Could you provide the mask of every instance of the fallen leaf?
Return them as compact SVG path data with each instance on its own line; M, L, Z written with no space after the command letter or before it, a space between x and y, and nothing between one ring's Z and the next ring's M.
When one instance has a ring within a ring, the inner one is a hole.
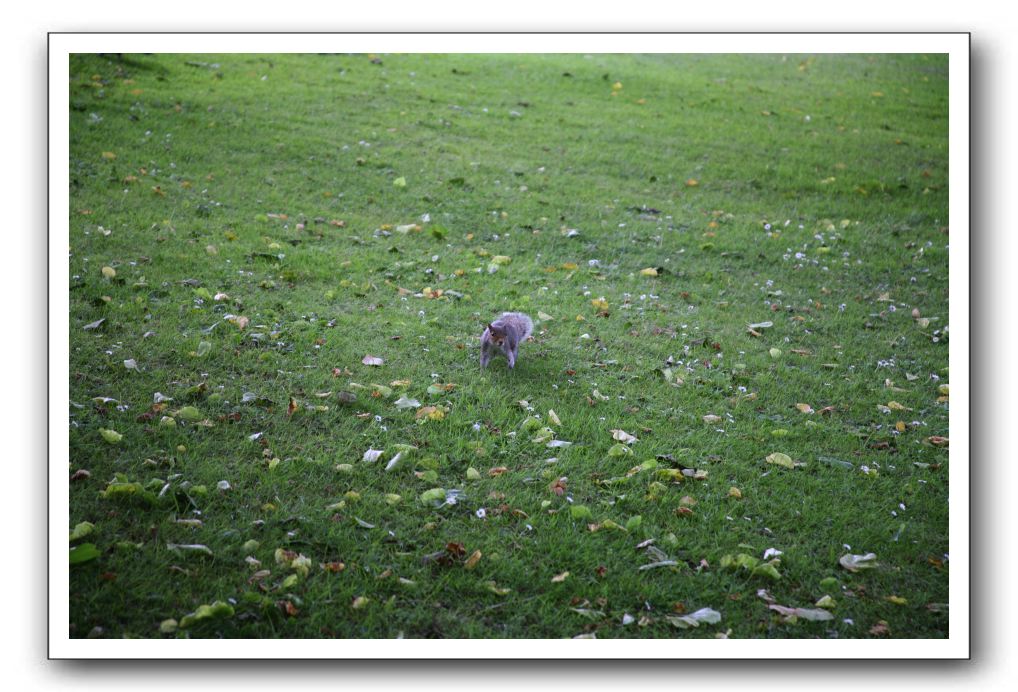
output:
M810 621L825 621L833 619L833 615L826 610L820 609L793 608L776 604L769 604L768 608L777 612L782 615L785 622L794 622L799 618Z
M69 564L73 565L93 560L100 557L101 553L93 543L85 543L69 548Z
M374 356L369 355L365 355L362 360L362 363L369 366L380 366L385 362L382 358Z
M664 619L674 626L681 629L686 629L699 627L701 623L708 624L715 624L721 621L722 617L719 612L710 608L703 608L687 615L667 616Z
M112 429L99 428L99 433L108 444L116 444L121 442L123 435Z
M795 465L792 459L784 453L777 452L771 454L766 457L766 462L788 468L794 468Z
M620 429L615 429L611 431L613 439L624 443L628 445L638 441L638 438Z
M864 555L845 554L839 559L839 563L842 567L851 572L856 572L867 569L871 569L877 567L876 556L874 553L868 553Z
M509 594L512 589L504 587L499 587L495 581L489 581L485 583L486 588L491 592L497 595L502 596Z
M474 550L464 563L464 568L467 570L473 570L476 566L480 560L482 556L482 552L479 550Z
M95 528L93 523L85 521L77 524L69 533L69 543L91 534Z
M433 421L439 421L444 419L447 412L448 412L448 408L443 406L426 406L421 408L417 411L416 418L420 421L430 420Z
M573 519L592 519L593 517L592 513L589 508L584 505L579 505L575 504L570 506L570 514Z
M849 470L854 469L854 465L850 462L827 456L819 456L818 460L828 465L843 468Z

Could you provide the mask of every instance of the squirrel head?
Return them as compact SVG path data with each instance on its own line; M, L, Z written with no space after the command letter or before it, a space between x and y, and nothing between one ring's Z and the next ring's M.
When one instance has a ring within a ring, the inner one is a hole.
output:
M502 345L502 343L506 336L505 331L497 328L490 323L487 326L487 331L491 337L492 341L498 345Z

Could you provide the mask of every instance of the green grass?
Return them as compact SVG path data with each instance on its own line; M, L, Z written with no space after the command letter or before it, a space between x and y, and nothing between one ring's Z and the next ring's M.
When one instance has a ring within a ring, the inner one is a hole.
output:
M70 567L70 635L119 637L635 637L946 637L948 595L948 454L928 438L948 435L948 404L937 388L948 382L947 65L944 56L616 55L148 55L72 57L70 87L70 471L91 474L69 484L71 526L91 521L98 557ZM512 373L501 359L480 371L478 338L485 323L503 310L526 310L539 324ZM832 620L785 622L757 593L762 588L780 605L809 608L826 593L836 602ZM726 555L759 557L780 549L779 579L721 567ZM163 634L159 624L220 600L233 611ZM682 631L668 617L710 607L722 622ZM551 408L561 420L553 435L573 446L554 450L534 441ZM838 565L845 553L876 553L879 567L853 574ZM420 499L432 487L464 491L459 503L437 507ZM439 421L393 405L401 395L446 412ZM637 436L629 454L611 456L614 429ZM307 573L276 561L279 548L309 558ZM765 462L776 451L804 464L788 469ZM138 484L130 494L103 493L114 479ZM391 472L383 470L400 445L414 446ZM361 461L367 449L386 450L376 463ZM639 570L663 558L676 565ZM124 436L111 445L99 429Z

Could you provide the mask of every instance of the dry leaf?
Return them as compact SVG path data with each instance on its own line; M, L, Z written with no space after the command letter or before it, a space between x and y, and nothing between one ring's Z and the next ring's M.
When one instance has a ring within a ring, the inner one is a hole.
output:
M636 437L631 435L620 429L612 429L612 435L613 439L622 442L626 444L631 444L639 440Z

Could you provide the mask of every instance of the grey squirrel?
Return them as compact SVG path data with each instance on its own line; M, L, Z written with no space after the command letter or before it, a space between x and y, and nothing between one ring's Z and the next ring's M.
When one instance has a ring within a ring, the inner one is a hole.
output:
M519 344L531 335L533 328L532 320L524 313L506 312L493 322L487 325L481 337L481 353L480 362L482 368L486 367L491 358L497 351L501 351L507 359L509 368L513 369L517 358Z

